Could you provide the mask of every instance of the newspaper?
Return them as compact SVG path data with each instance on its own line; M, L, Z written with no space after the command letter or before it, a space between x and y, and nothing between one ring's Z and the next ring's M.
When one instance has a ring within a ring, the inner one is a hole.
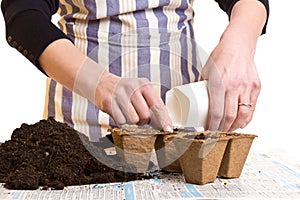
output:
M0 199L12 199L16 200L31 199L79 199L128 200L136 200L181 199L185 200L190 199L300 199L300 165L288 165L264 154L250 153L240 178L232 179L218 179L213 183L201 185L186 184L181 174L165 174L160 176L160 178L155 178L148 180L135 181L122 183L98 184L67 187L65 190L7 190L0 183Z

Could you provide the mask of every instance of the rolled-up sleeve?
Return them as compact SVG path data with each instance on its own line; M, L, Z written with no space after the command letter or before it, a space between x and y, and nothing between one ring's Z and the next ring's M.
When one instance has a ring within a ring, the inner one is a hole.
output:
M38 59L44 50L49 44L58 39L65 38L69 39L64 33L51 22L52 15L56 13L58 8L59 0L2 0L1 5L1 9L3 14L6 27L6 39L9 45L15 48L22 54L31 62L36 66L43 72L39 64Z
M231 13L233 6L240 0L216 0L214 1L218 2L220 8L228 14L229 18L230 18ZM267 19L263 28L262 33L263 34L265 34L269 16L269 1L267 0L257 0L259 1L265 6L267 13Z

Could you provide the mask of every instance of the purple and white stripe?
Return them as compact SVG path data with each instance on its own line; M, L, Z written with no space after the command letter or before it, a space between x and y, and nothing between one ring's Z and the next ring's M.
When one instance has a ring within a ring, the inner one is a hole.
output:
M192 27L193 13L191 0L70 0L61 0L59 12L62 18L59 22L60 27L74 42L77 47L84 53L89 56L101 65L106 65L111 73L115 74L122 77L145 77L154 83L154 87L165 101L165 93L171 88L178 85L198 81L200 76L199 60L197 57L197 50ZM106 134L106 128L109 126L115 126L113 120L107 115L98 110L93 104L86 99L68 90L52 80L47 85L48 92L45 109L45 117L52 116L67 123L76 129L90 136L91 141L95 141Z

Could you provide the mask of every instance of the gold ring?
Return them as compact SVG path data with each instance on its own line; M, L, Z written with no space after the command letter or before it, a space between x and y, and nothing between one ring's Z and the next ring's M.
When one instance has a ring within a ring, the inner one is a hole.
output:
M248 108L250 109L250 110L254 110L255 109L251 109L250 108L252 108L253 104L251 103L238 103L238 106L244 106Z

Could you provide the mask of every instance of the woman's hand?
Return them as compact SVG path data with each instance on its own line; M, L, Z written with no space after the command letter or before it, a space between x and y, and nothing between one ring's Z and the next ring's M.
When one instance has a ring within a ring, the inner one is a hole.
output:
M173 130L172 126L172 122L168 114L165 106L161 98L155 91L151 83L145 78L121 78L112 74L108 72L104 72L100 79L98 86L96 90L95 103L102 111L108 113L114 120L117 125L130 124L144 125L147 124L155 128L159 128L169 132Z
M211 130L232 131L239 128L244 128L252 119L256 104L260 91L261 85L254 61L254 57L257 40L260 34L266 19L266 12L264 7L259 1L247 0L240 0L233 8L230 22L223 34L218 44L211 54L208 61L202 71L202 79L208 80L208 87L210 99L210 107L208 119L207 129Z
M208 119L208 129L213 130L232 131L239 128L244 128L252 119L255 107L260 90L261 85L254 61L254 55L246 46L245 48L243 41L239 41L238 37L232 35L229 37L223 37L210 56L209 60L203 69L202 74L202 78L208 80L208 85L210 100L210 109Z
M48 75L67 88L88 99L96 105L100 109L110 115L115 121L117 125L130 124L136 124L141 125L148 124L155 128L170 132L173 130L172 123L165 106L161 98L154 90L153 86L147 79L141 78L121 78L110 73L102 66L84 55L69 41L65 39L60 39L50 44L44 51L39 60L44 70Z

